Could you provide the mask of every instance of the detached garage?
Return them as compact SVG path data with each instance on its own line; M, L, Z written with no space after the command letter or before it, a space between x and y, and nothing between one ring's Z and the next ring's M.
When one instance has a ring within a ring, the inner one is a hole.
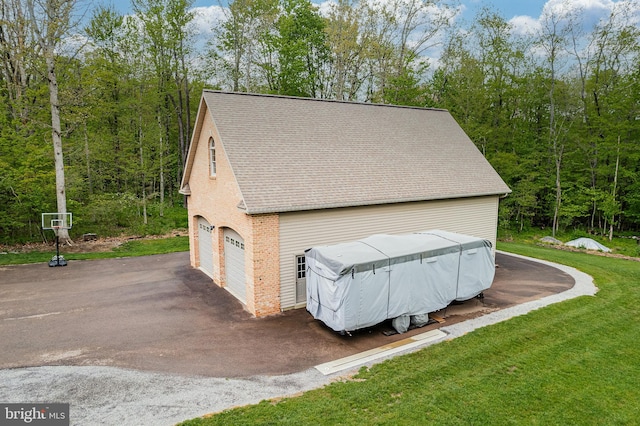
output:
M335 244L362 239L375 234L408 234L430 229L439 229L485 239L495 245L499 198L511 191L447 111L443 110L212 91L204 91L199 108L180 192L187 195L190 221L191 264L210 275L214 283L227 289L241 301L247 310L257 316L269 315L288 309L306 306L306 250L314 246Z

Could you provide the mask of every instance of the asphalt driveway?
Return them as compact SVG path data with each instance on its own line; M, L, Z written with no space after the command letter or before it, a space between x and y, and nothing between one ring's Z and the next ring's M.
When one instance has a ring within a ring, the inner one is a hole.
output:
M44 264L11 266L0 269L0 369L22 367L60 365L72 366L112 366L148 371L215 377L245 377L257 375L278 375L299 372L319 364L367 350L441 326L436 324L402 335L386 336L381 332L391 328L388 324L357 332L352 336L340 336L314 319L303 309L289 311L270 317L258 319L251 317L228 292L212 284L208 277L189 266L188 252L144 257L70 262L67 267L51 268ZM558 269L498 253L496 277L491 289L485 292L485 301L472 300L438 313L448 325L569 289L575 284L573 278Z
M45 264L0 268L0 401L16 403L59 401L69 403L71 424L134 426L147 425L172 425L183 420L234 407L295 394L323 386L356 370L345 370L326 375L311 366L387 344L436 327L450 339L550 304L597 292L590 277L572 268L499 253L496 280L483 301L471 300L438 313L446 322L387 338L382 332L391 328L387 323L349 336L339 336L316 321L304 310L289 311L269 318L255 319L243 311L239 303L224 290L213 286L205 275L189 267L186 253L143 258L74 262L65 268L49 268ZM389 355L364 364L369 365L394 355Z

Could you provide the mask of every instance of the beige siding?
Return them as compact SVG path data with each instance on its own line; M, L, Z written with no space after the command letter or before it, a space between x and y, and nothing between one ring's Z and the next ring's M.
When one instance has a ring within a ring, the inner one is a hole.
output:
M280 215L280 260L281 310L296 307L295 300L296 255L303 254L304 250L316 245L325 245L355 240L379 233L399 234L438 229L466 234L490 240L495 248L497 223L498 196L474 198L351 208L292 213L284 213Z

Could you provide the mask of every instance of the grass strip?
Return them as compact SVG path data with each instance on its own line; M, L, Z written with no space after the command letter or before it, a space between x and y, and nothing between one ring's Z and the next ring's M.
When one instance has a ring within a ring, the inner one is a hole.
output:
M62 256L67 260L77 260L100 259L124 257L130 257L186 251L189 251L189 240L188 236L177 236L168 238L131 240L126 242L110 251L100 252L76 253L65 253L64 248L60 250ZM55 247L50 251L43 252L38 251L23 253L8 253L0 255L0 265L26 264L33 263L47 263L55 254Z
M396 424L499 425L567 425L636 424L640 414L640 358L638 319L640 315L640 262L596 256L513 243L499 243L499 249L572 266L592 276L600 290L595 297L585 296L549 306L510 320L479 329L462 337L448 341L360 370L354 379L337 382L299 396L228 410L211 417L188 420L181 425L289 425L310 424L329 425Z

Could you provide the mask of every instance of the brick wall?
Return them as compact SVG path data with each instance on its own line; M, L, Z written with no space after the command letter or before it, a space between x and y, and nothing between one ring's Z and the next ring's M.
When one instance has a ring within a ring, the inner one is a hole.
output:
M254 297L254 313L257 317L280 312L280 284L279 239L279 217L276 213L269 215L258 215L252 216L253 230L249 247L253 267L251 272L252 276L249 280Z
M190 262L193 267L200 267L198 244L198 216L204 217L214 228L212 232L213 244L213 282L220 286L225 287L224 228L233 228L245 241L245 272L247 288L246 309L257 317L280 312L279 257L278 214L249 216L237 207L242 200L241 194L210 116L207 112L204 119L197 146L189 180L191 194L188 199L190 250ZM216 142L216 177L210 177L209 168L209 140L211 136Z

